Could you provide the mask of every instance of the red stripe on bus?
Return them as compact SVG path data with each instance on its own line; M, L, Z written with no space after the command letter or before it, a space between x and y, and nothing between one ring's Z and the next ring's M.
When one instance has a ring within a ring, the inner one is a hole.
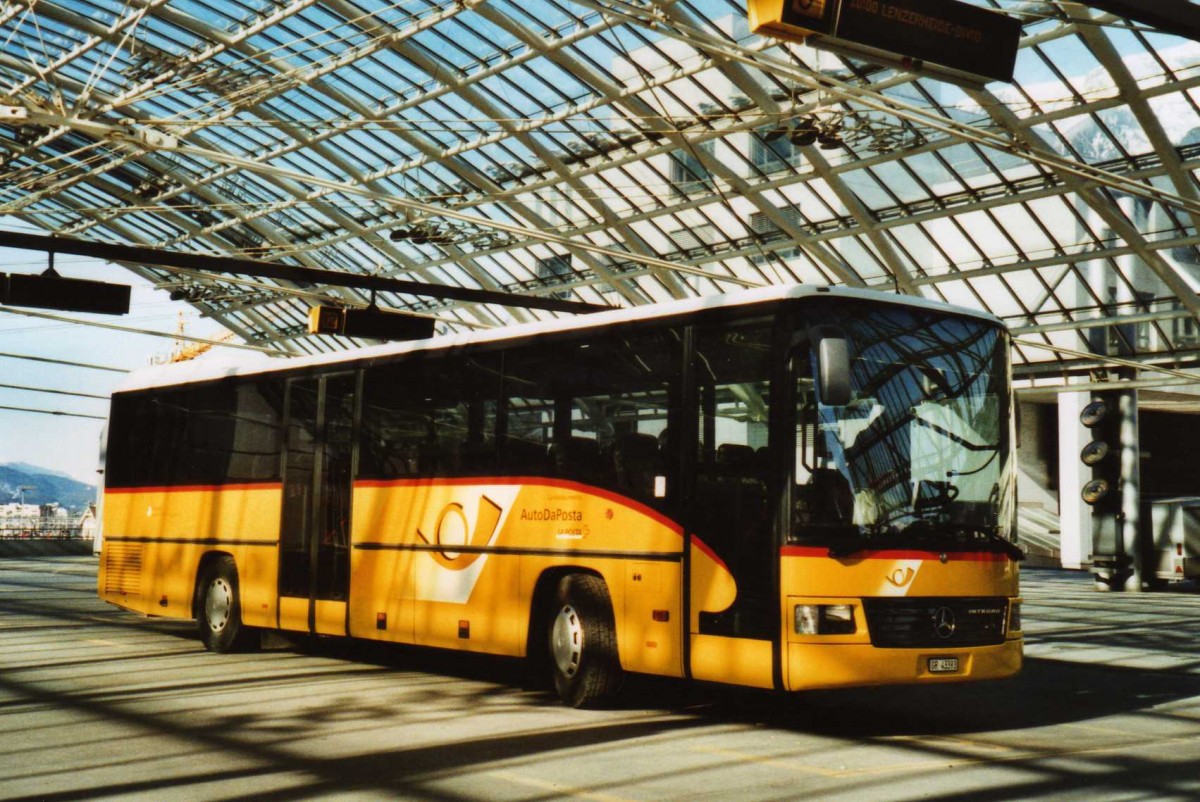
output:
M359 480L354 483L355 488L371 487L376 488L398 487L443 486L529 485L571 490L584 493L634 509L682 536L682 526L662 513L629 497L594 486L574 481L541 477L510 476L506 477L479 476L475 477L430 478L382 480Z
M866 550L835 559L843 560L847 559L858 560L864 559L885 560L940 560L944 553L947 560L974 562L1003 562L1009 559L1006 554L991 552L945 552L925 550L880 549L878 550ZM829 560L828 547L808 547L791 546L781 549L781 557L817 557Z
M233 490L233 491L267 489L282 489L282 482L264 482L262 483L251 483L207 485L160 486L105 488L105 494L161 493L192 492L211 492Z
M693 535L690 543L706 555L723 569L728 572L732 573L726 564L715 552L709 545L694 535Z

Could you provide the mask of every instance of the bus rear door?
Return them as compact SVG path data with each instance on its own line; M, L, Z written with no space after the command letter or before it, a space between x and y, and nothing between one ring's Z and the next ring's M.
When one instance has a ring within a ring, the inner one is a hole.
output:
M357 377L353 372L316 377L289 379L288 390L279 569L279 626L284 629L331 635L347 635L347 604L349 589L349 545L353 454Z

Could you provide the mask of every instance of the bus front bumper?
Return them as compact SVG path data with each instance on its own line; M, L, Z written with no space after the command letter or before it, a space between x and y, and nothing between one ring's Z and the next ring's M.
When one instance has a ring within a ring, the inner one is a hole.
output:
M1022 665L1022 639L1016 637L998 645L957 649L922 649L878 648L865 644L788 643L787 648L787 688L793 691L815 689L888 684L958 682L1009 677L1017 673Z

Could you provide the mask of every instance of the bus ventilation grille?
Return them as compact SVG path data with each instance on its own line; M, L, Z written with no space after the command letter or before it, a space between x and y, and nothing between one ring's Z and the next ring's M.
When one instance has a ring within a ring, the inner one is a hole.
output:
M111 543L104 546L105 562L105 593L114 593L128 595L140 595L140 585L142 566L143 548L142 544L127 544Z
M865 612L872 645L883 648L927 648L996 645L1004 641L1008 604L1004 597L949 598L933 597L929 598L864 599Z

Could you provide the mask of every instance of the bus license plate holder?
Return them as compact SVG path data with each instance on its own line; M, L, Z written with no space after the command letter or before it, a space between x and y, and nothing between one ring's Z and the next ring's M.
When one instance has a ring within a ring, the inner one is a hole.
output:
M939 674L958 673L960 663L958 656L952 657L931 657L927 658L927 670L932 674Z

